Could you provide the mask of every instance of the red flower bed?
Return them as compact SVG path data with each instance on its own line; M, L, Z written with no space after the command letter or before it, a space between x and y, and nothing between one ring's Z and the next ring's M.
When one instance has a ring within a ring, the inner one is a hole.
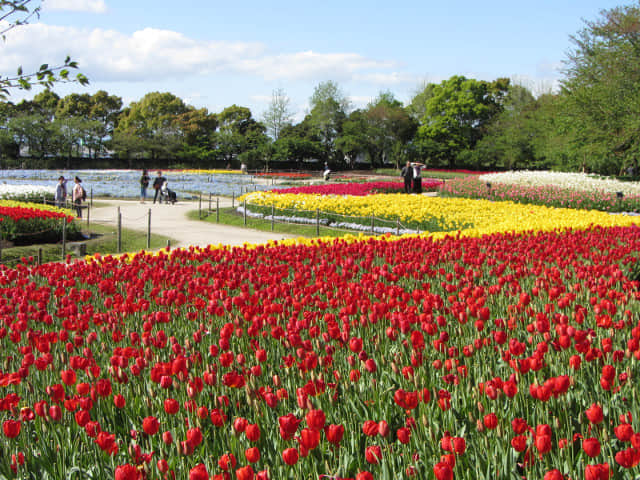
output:
M61 212L40 209L27 207L18 207L0 206L0 219L9 218L14 221L30 220L37 219L57 219L66 218L69 224L74 218Z
M309 194L332 195L345 195L362 196L380 193L389 193L402 192L404 188L404 184L400 182L368 182L364 183L347 183L325 184L314 185L281 189L274 189L272 192L286 194ZM431 190L437 188L442 184L442 180L423 179L422 186L424 190Z
M78 470L100 479L187 478L191 479L378 478L500 478L514 473L523 478L633 478L640 458L639 401L635 382L640 351L639 283L628 280L626 273L640 249L639 227L555 233L493 235L481 238L374 240L306 245L174 251L171 255L138 255L130 260L107 257L96 262L0 268L0 418L3 430L0 476L71 478Z
M68 226L67 231L70 239L78 235L79 229L76 225L72 224L73 217L58 211L33 207L0 205L0 234L2 238L19 244L44 243L58 241L62 236L62 224L61 219L65 220Z

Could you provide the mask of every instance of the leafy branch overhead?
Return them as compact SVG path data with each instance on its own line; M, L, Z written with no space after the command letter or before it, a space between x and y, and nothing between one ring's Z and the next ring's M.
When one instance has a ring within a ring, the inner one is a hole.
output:
M39 86L49 89L56 83L76 82L83 86L88 84L89 80L84 74L78 73L74 76L70 74L70 70L78 68L77 62L73 61L68 55L62 64L52 67L45 63L36 70L25 73L22 66L18 67L17 72L15 76L0 77L0 99L6 98L9 94L10 90L15 88L29 90L34 86ZM31 18L39 18L41 5L34 6L33 0L24 0L12 1L0 0L0 21L8 22L0 32L4 42L6 32L12 29L27 24Z

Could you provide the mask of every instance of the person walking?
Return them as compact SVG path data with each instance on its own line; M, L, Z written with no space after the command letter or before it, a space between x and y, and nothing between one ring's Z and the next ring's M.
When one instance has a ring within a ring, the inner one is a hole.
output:
M150 179L150 178L146 169L144 169L142 175L140 179L140 199L141 203L145 203L145 200L147 196L147 189L149 185Z
M60 176L57 183L55 193L54 199L56 207L63 208L65 204L66 200L67 193L66 188L66 181L64 176Z
M154 180L153 185L155 192L153 203L155 204L157 199L160 204L162 203L162 199L161 190L162 186L166 180L167 179L162 176L162 172L160 170L157 172L157 176Z
M407 194L411 193L412 189L413 173L413 169L411 165L411 162L407 161L405 166L401 169L401 176L404 180L404 190Z
M76 210L78 218L82 218L82 201L86 198L86 194L81 184L82 182L80 178L76 176L74 179L75 184L72 191L72 199L74 207Z
M415 162L411 164L413 171L413 192L417 194L422 194L422 184L421 171L425 166L423 163Z

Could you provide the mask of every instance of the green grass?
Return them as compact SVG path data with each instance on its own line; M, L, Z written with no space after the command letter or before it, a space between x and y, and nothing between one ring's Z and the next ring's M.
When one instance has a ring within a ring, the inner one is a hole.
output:
M91 234L92 238L81 242L87 245L87 255L98 253L102 255L117 254L117 236L116 227L92 224L87 228L86 223L82 223L81 227L82 233ZM23 258L33 257L37 258L39 249L42 249L42 262L62 261L62 243L55 244L45 244L3 248L1 263L13 266ZM147 248L147 242L146 233L122 228L122 252L136 252ZM171 239L165 236L152 234L150 251L165 247ZM70 247L67 244L67 254L72 254Z
M271 221L257 218L247 217L247 221L246 226L242 215L237 213L234 208L220 208L219 223L226 225L252 229L262 231L290 234L295 236L312 238L318 236L316 226L303 225L280 223L275 222L272 230L271 225ZM348 232L324 227L321 225L319 231L319 236L328 237L340 237L358 232ZM216 215L214 211L208 216L204 217L200 220L212 223L216 223ZM187 213L188 218L198 220L199 214L197 210Z

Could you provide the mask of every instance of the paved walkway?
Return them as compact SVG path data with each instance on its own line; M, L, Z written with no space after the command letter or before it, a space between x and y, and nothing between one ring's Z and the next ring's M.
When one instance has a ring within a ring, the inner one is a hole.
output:
M129 201L113 199L96 200L97 203L108 203L108 206L91 208L90 221L104 224L117 225L117 214L119 206L122 218L122 228L136 230L146 235L147 230L149 210L151 211L151 234L159 234L171 237L171 247L206 246L211 244L240 245L247 243L256 244L265 243L271 240L281 240L285 238L295 238L296 236L287 234L267 232L187 219L187 212L198 209L198 202L185 200L179 202L174 205L166 204L154 204L148 201L143 204L138 201ZM220 207L231 207L231 200L220 198ZM208 200L203 200L203 208L208 207Z

